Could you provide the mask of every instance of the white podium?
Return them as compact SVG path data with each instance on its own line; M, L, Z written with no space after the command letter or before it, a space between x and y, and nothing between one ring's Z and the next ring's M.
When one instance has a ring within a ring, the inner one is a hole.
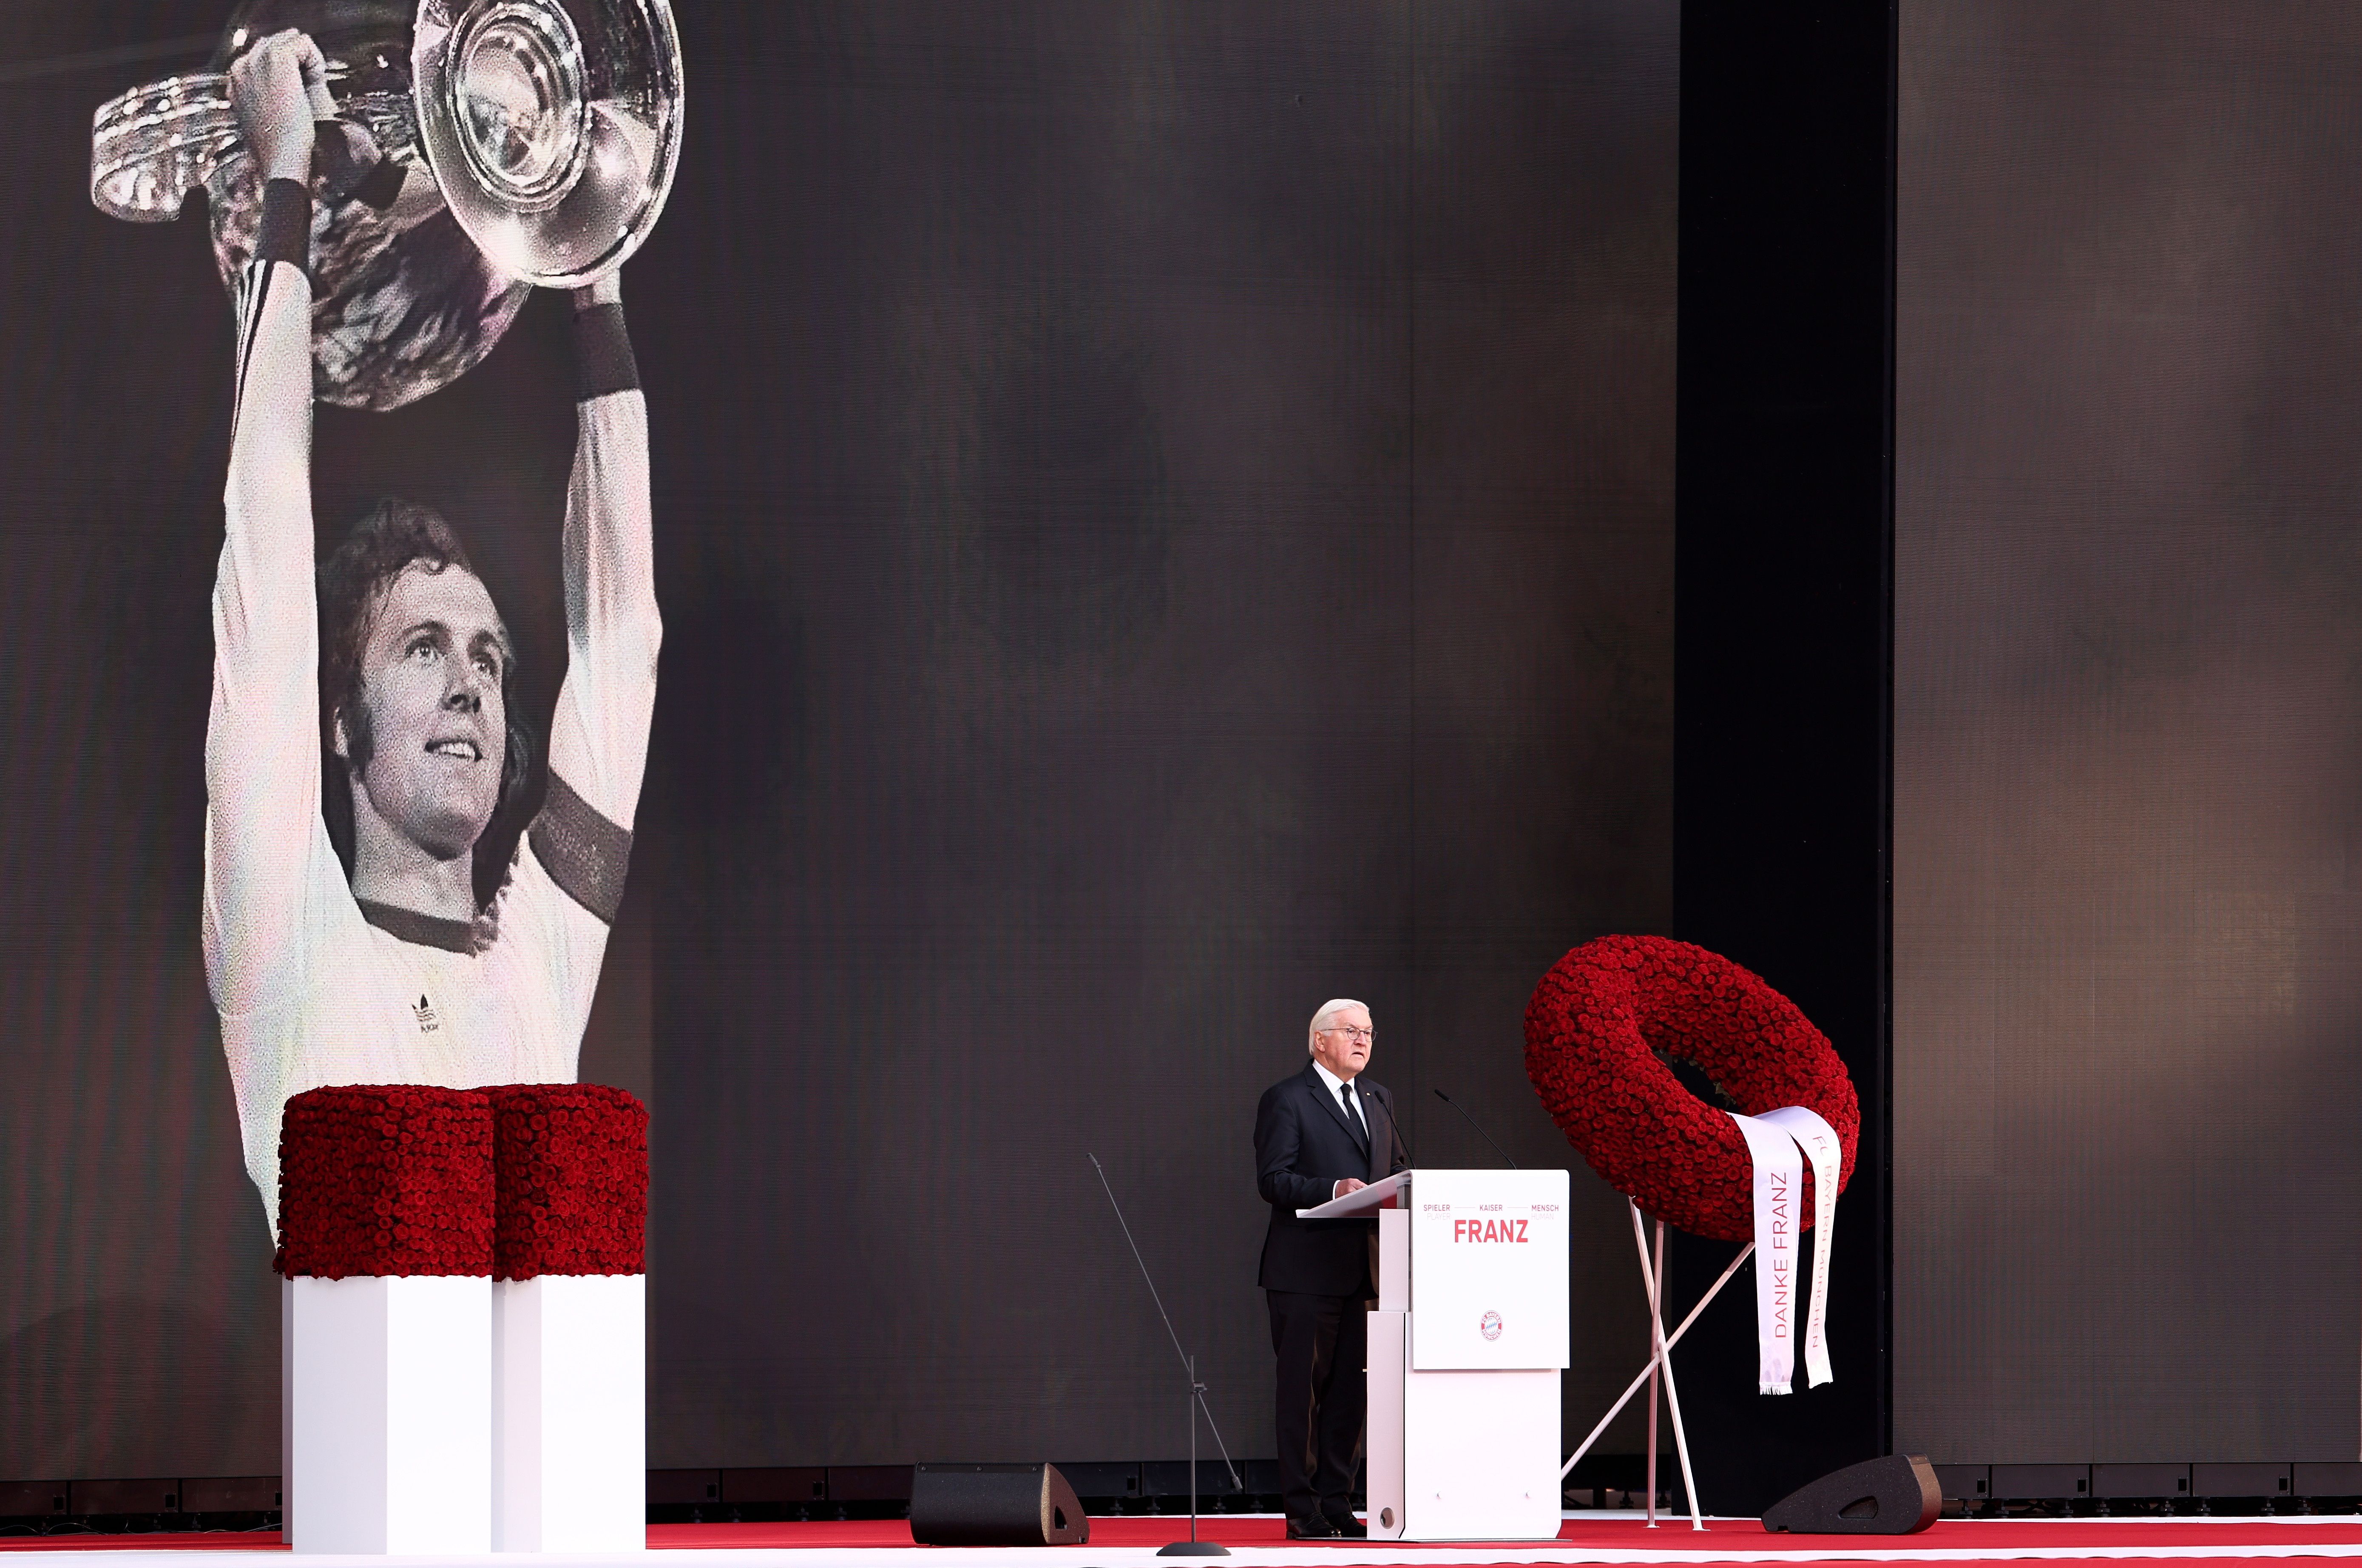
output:
M1550 1540L1560 1531L1560 1372L1569 1364L1567 1176L1565 1171L1423 1170L1405 1173L1298 1215L1309 1219L1377 1217L1380 1227L1379 1306L1369 1317L1366 1429L1368 1529L1370 1538L1427 1541Z

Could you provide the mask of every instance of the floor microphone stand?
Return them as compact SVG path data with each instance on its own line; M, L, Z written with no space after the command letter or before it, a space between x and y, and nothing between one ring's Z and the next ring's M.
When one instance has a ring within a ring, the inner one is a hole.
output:
M1187 1542L1174 1542L1160 1550L1159 1555L1200 1555L1227 1554L1227 1551L1217 1544L1199 1540L1198 1531L1198 1452L1196 1436L1198 1404L1202 1398L1206 1386L1197 1380L1195 1356L1187 1358L1190 1379L1190 1399L1187 1408L1189 1440L1190 1533Z
M1241 1484L1205 1399L1206 1386L1198 1380L1195 1358L1184 1351L1149 1273L1102 1167L1093 1154L1088 1154L1154 1302L1187 1372L1188 1381L1190 1539L1170 1543L1159 1550L1157 1556L1229 1556L1228 1549L1218 1543L1198 1539L1198 1473L1196 1430L1198 1418L1201 1411L1220 1452L1235 1489Z

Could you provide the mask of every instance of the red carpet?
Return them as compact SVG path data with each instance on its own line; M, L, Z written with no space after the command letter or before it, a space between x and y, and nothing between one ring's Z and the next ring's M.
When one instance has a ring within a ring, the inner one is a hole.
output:
M1870 1545L1954 1551L2098 1548L2120 1551L2146 1546L2172 1548L2306 1545L2362 1547L2362 1518L2301 1524L2266 1519L2178 1520L1944 1521L1915 1537L1811 1536L1768 1533L1753 1519L1709 1520L1703 1537L1683 1518L1651 1529L1631 1519L1569 1520L1560 1529L1559 1545L1581 1548L1707 1552L1706 1537L1755 1556L1773 1551L1804 1562L1817 1552ZM651 1548L781 1549L912 1546L906 1520L651 1526ZM1200 1537L1228 1545L1354 1551L1363 1541L1288 1542L1280 1518L1216 1516L1200 1518ZM1092 1518L1091 1546L1152 1548L1188 1537L1187 1518L1124 1516ZM1479 1543L1452 1543L1457 1551ZM1529 1543L1502 1543L1512 1550Z
M1752 1519L1710 1521L1704 1536L1689 1529L1686 1519L1669 1520L1651 1530L1637 1518L1573 1519L1562 1525L1555 1550L1693 1553L1701 1561L1776 1558L1783 1568L1805 1568L1862 1551L1992 1553L1994 1557L1947 1557L1947 1563L2000 1562L2029 1549L2071 1557L2079 1549L2123 1555L2153 1551L2159 1559L2203 1551L2209 1562L2268 1562L2312 1549L2324 1554L2362 1555L2362 1518L2314 1521L2257 1518L2157 1520L1942 1521L1926 1533L1907 1537L1842 1537L1770 1534ZM659 1550L795 1550L913 1547L906 1520L650 1526L647 1545ZM242 1532L70 1534L0 1538L0 1551L285 1551L272 1534ZM1417 1552L1418 1543L1289 1542L1277 1518L1216 1516L1200 1519L1200 1536L1229 1546L1318 1552L1347 1568L1364 1551ZM1131 1516L1094 1518L1092 1527L1090 1548L1151 1549L1187 1536L1187 1518ZM1531 1543L1502 1542L1500 1562L1523 1562ZM1460 1554L1481 1543L1453 1543L1446 1549ZM2241 1549L2257 1550L2269 1555L2246 1558Z

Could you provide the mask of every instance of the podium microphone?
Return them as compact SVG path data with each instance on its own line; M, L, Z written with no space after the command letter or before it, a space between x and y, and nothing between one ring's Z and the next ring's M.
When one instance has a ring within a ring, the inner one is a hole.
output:
M1501 1156L1512 1169L1519 1169L1518 1163L1475 1120L1473 1115L1456 1102L1452 1101L1440 1088L1432 1088L1431 1092L1439 1099L1460 1113Z
M1234 1490L1242 1488L1235 1467L1231 1463L1204 1397L1207 1386L1198 1380L1195 1359L1183 1349L1106 1176L1095 1154L1087 1153L1117 1218L1187 1375L1190 1388L1189 1419L1190 1535L1188 1540L1172 1542L1158 1550L1158 1556L1227 1556L1228 1549L1217 1542L1199 1540L1198 1533L1197 1482L1197 1418L1202 1409L1209 1429L1215 1437Z

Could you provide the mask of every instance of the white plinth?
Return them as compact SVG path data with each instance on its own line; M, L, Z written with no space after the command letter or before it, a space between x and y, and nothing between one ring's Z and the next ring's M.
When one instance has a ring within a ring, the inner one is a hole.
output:
M283 1481L292 1513L292 1545L297 1553L482 1553L491 1545L491 1281L471 1275L292 1279L288 1287L290 1471Z
M638 1552L646 1546L645 1275L545 1275L527 1281L501 1281L491 1286L492 1406L492 1545L499 1551Z
M294 1383L292 1352L294 1341L293 1312L293 1280L281 1276L281 1337L280 1427L280 1491L281 1521L280 1540L292 1546L293 1508L293 1392Z

